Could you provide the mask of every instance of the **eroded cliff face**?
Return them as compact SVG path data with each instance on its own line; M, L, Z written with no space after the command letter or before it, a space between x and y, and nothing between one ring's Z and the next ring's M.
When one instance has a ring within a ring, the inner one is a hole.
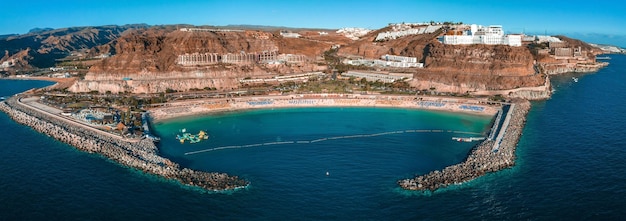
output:
M399 55L403 56L416 57L419 62L423 61L425 53L424 54L424 49L430 42L436 42L436 37L442 32L440 31L428 34L411 35L392 40L380 42L375 41L376 36L381 32L388 31L388 28L384 28L370 33L358 40L341 47L338 52L339 55L348 56L361 56L365 58L379 58L386 54Z
M185 89L184 91L191 89L217 88L218 90L235 89L230 86L239 84L238 79L234 78L177 78L179 79L157 80L142 79L140 80L116 80L94 81L79 81L70 87L70 91L81 92L99 91L103 93L109 92L114 93L122 93L126 92L142 94L143 93L156 93L165 92L169 89L176 90L181 89Z
M408 70L409 73L415 73L414 79L409 82L411 86L421 89L433 89L442 92L462 93L483 90L503 90L524 87L533 87L542 85L544 81L543 75L538 72L534 66L535 62L535 57L527 47L514 47L502 45L443 45L437 39L440 32L402 37L397 39L381 42L375 42L374 37L385 29L370 33L359 40L340 48L339 54L345 56L356 55L372 59L376 59L385 54L391 54L405 56L416 57L419 62L424 62L425 68Z
M5 51L5 55L1 58L0 57L0 62L10 61L12 63L12 67L8 68L4 68L4 70L8 70L9 72L14 73L16 69L17 70L32 69L33 65L32 67L29 62L32 61L34 52L29 48L27 48L22 50L15 54L11 54L7 51Z
M176 63L179 55L187 53L214 53L221 54L260 53L268 51L279 51L277 53L306 55L311 60L320 55L333 44L311 39L288 39L280 37L275 33L259 31L220 31L192 32L180 31L172 27L167 26L149 29L130 31L111 43L97 48L99 52L103 53L107 52L115 55L91 67L85 78L69 88L70 91L79 92L98 91L102 93L109 91L114 92L151 93L163 92L167 89L183 91L208 87L220 90L227 90L239 88L239 79L250 77L263 77L291 73L298 73L325 70L326 66L316 64L312 62L281 64L262 64L256 63L232 64L220 63L198 66L183 66Z
M603 53L601 49L590 45L577 39L572 39L565 36L556 36L563 41L562 43L554 48L547 48L551 51L550 54L545 54L537 55L538 67L544 73L551 75L573 72L594 72L607 65L609 63L599 62L595 60L596 55ZM563 48L573 50L574 53L567 55L562 55L556 56L553 51L558 49Z
M170 27L164 28L155 28L144 30L135 30L124 35L108 45L100 47L100 51L114 51L115 55L94 66L89 70L94 74L103 73L132 73L144 71L155 73L164 73L174 71L186 71L194 68L184 68L176 64L177 55L188 53L215 53L219 54L260 53L266 51L275 51L286 54L301 54L313 59L324 51L329 49L332 43L302 38L282 38L275 33L258 31L226 32L188 32L175 30Z
M329 50L332 45L336 43L334 38L329 38L323 39L318 38L305 36L300 38L284 38L276 37L272 40L278 48L280 53L289 54L300 54L305 55L311 59L314 60L322 55L324 51ZM345 39L342 40L345 41Z
M239 80L247 77L264 78L275 76L282 73L298 73L304 70L321 71L325 69L325 66L319 66L312 64L299 65L272 67L266 67L262 68L255 65L230 65L226 66L222 65L217 65L200 69L179 71L159 72L144 71L133 73L101 72L96 73L91 72L86 75L84 80L78 81L67 90L74 92L86 92L97 91L104 94L108 91L114 93L122 92L139 93L157 93L164 92L168 89L179 91L186 91L198 89L211 88L219 90L233 90L240 86Z
M542 57L532 53L528 46L514 47L502 45L443 45L437 39L441 32L406 36L391 40L379 42L374 41L377 34L389 28L385 28L370 33L355 41L336 35L321 35L313 31L299 31L303 36L299 38L283 38L278 30L268 31L209 31L191 32L181 31L173 26L162 26L145 29L129 30L120 37L108 44L96 47L92 52L97 53L109 53L114 55L93 65L85 78L71 87L69 91L80 92L98 91L102 93L107 92L158 93L168 89L184 91L209 87L221 90L230 90L240 87L239 80L248 77L254 78L271 77L283 74L300 73L326 70L327 66L321 56L334 45L341 45L337 53L339 57L361 56L367 59L377 59L386 54L416 57L419 62L424 62L424 68L400 68L394 69L376 68L384 71L414 73L414 78L408 83L418 89L434 89L440 92L449 92L462 93L480 91L495 91L537 87L544 85L545 73L560 73L566 71L595 70L590 66L568 66L568 62L552 65L551 57ZM187 53L210 53L225 54L258 53L276 50L279 54L297 54L307 56L306 62L285 64L242 63L236 64L218 63L199 66L183 66L176 63L178 56ZM547 93L535 88L529 92L516 92L519 96L540 97L549 94L549 89ZM583 50L593 50L579 41L566 39L570 45L581 46Z
M604 62L600 62L588 64L582 63L578 63L572 62L574 63L562 62L557 62L553 63L541 63L539 64L541 71L549 75L555 75L559 74L577 72L581 73L594 72L608 65L608 63Z
M527 47L514 47L502 45L446 45L432 41L424 47L424 62L425 68L417 70L410 84L419 89L433 89L444 92L462 93L485 90L504 90L525 87L536 87L544 84L544 76L534 69L535 60L533 55Z
M426 54L424 62L425 67L433 71L437 71L443 73L459 73L475 75L514 76L527 76L535 74L533 66L535 60L530 50L525 47L515 47L503 45L445 45L438 42L432 42L425 47L424 53Z
M410 85L419 89L433 89L442 92L448 92L461 93L478 91L483 90L505 90L523 87L534 87L544 85L544 79L543 75L515 76L480 75L479 74L447 73L422 71L419 73L415 74L413 79L409 83Z

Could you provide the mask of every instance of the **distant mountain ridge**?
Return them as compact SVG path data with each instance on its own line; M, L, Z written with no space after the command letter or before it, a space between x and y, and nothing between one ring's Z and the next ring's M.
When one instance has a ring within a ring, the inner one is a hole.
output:
M55 30L52 28L34 28L28 31L30 32L27 33L39 33L48 31Z
M0 35L0 40L3 40L10 37L18 36L18 34L6 34L4 35Z
M82 50L86 50L109 42L118 38L125 31L131 29L140 29L149 27L148 25L142 24L133 24L120 26L115 25L99 26L75 27L55 29L47 28L34 28L28 33L20 35L6 35L0 36L0 53L3 52L3 56L0 60L0 62L11 59L15 60L19 67L24 68L44 68L54 66L56 59L64 58L73 51Z

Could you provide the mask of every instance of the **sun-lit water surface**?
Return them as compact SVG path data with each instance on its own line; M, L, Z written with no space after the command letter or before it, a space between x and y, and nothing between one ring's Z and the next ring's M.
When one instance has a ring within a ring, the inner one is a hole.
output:
M1 211L5 220L113 220L153 219L158 220L186 219L203 220L228 219L314 219L335 220L358 219L376 220L525 219L553 220L557 219L616 220L626 215L626 164L621 163L626 157L626 137L621 133L626 130L626 93L626 56L613 55L610 66L594 74L568 74L552 78L555 93L550 100L534 102L517 151L517 164L514 168L485 176L466 184L446 189L430 195L414 194L396 188L395 181L460 161L471 148L471 144L453 142L448 133L434 134L404 133L357 139L343 139L306 144L287 144L215 151L190 155L183 154L191 151L227 145L238 145L361 134L370 134L389 131L419 129L438 129L483 131L490 119L465 115L394 109L331 108L313 109L280 109L181 119L156 125L156 130L163 138L162 153L182 164L197 169L226 172L244 177L252 182L250 188L228 194L204 194L158 178L125 168L92 154L83 153L12 121L4 114L0 114L0 201L4 202ZM196 144L180 144L173 137L182 127L190 131L207 130L211 136L210 140ZM30 81L0 81L0 96L8 95L34 87L46 86ZM578 84L572 81L572 75L579 78Z

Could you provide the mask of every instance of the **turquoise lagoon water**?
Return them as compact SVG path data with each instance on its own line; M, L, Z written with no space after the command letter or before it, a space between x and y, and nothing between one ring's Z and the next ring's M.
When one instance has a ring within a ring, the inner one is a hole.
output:
M252 183L248 189L222 194L208 194L126 168L95 155L81 152L12 121L4 114L0 114L0 195L2 220L260 220L294 219L303 220L468 220L517 220L522 219L545 220L608 220L621 219L626 213L626 138L623 134L626 128L626 57L613 54L610 66L592 74L568 74L552 78L555 93L550 100L534 102L517 151L517 164L514 168L487 175L469 183L428 194L420 194L399 190L395 184L397 179L406 178L459 162L467 155L473 144L455 142L450 139L455 133L401 133L369 137L329 140L312 143L295 143L211 151L185 155L189 152L224 146L320 139L326 137L372 134L404 130L435 129L483 132L491 118L469 115L397 109L336 108L259 110L180 119L158 123L154 127L163 140L160 146L163 155L194 169L225 172L243 177ZM0 96L47 85L29 81L0 81ZM182 127L193 133L205 129L212 138L197 144L181 144L174 138ZM572 77L579 77L579 83L572 82Z

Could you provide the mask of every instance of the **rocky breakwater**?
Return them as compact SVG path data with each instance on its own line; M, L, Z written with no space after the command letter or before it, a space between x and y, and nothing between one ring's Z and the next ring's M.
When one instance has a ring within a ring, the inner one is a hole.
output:
M158 155L158 149L151 140L145 139L135 142L129 142L105 133L87 129L73 122L32 109L20 103L17 98L14 97L0 103L0 110L7 113L12 119L19 123L30 127L37 131L48 135L58 140L71 145L80 150L91 153L97 153L111 160L128 167L169 179L175 180L186 185L196 186L211 191L216 191L231 190L245 187L250 183L237 177L223 173L195 171L187 168L181 168L180 165Z
M440 171L438 170L411 179L399 180L398 183L403 189L411 190L432 191L451 185L458 184L472 180L489 172L493 172L512 167L515 163L515 150L526 120L526 115L530 108L530 103L525 100L515 101L515 106L510 110L511 112L509 123L504 133L498 149L494 150L495 140L486 140L473 149L468 157L465 161L458 164L449 166Z

